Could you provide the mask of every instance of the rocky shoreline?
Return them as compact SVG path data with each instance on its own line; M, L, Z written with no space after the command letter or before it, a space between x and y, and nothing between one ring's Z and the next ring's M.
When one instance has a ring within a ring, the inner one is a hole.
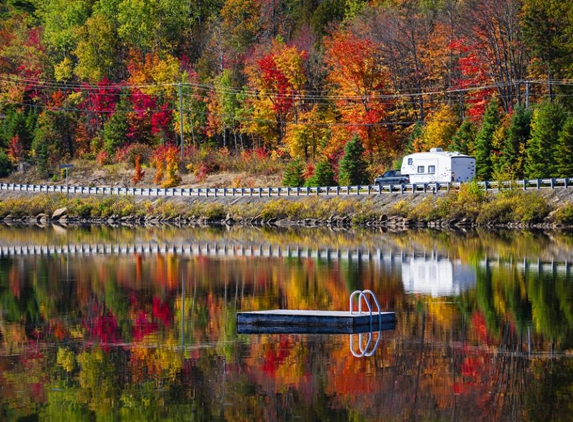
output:
M349 229L353 227L379 228L397 231L427 228L441 230L464 230L481 228L498 229L541 230L573 230L573 225L556 224L552 222L530 223L500 223L492 222L485 224L479 224L474 220L469 218L453 219L440 219L431 221L415 220L410 218L394 215L389 216L384 214L374 219L366 219L359 222L354 221L353 215L331 215L328 219L310 218L299 219L271 218L266 219L260 216L241 218L234 218L229 215L222 219L217 219L202 217L189 218L180 216L166 218L159 215L152 215L143 217L134 215L120 216L113 215L106 218L81 218L68 215L68 209L64 207L56 210L50 215L43 213L33 216L14 217L10 215L0 219L0 224L11 226L34 226L43 227L54 225L65 227L72 226L108 226L139 227L169 225L178 227L199 226L231 226L235 225L244 226L278 228L298 227L313 228Z
M466 230L474 228L564 230L573 229L573 219L555 219L555 213L560 208L569 208L573 215L573 188L522 192L518 205L523 208L535 208L535 200L541 200L548 210L533 219L526 221L509 221L502 214L512 211L513 203L485 219L464 211L468 205L463 201L449 206L459 217L442 217L448 212L434 212L440 204L451 200L453 192L405 194L400 193L356 196L261 197L171 197L165 198L102 196L79 195L68 197L58 194L37 194L14 192L0 192L0 225L35 225L42 226L54 224L65 226L96 225L121 226L154 226L167 224L175 226L227 226L236 225L262 227L315 227L338 228L364 227L379 228L398 231L420 228ZM496 201L496 192L488 192L492 201Z

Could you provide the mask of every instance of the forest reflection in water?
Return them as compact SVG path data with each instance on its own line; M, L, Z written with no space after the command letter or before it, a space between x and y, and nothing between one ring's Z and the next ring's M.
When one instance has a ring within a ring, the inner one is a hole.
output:
M568 234L410 231L405 233L358 231L173 228L168 226L156 228L0 228L0 419L39 418L46 420L264 420L550 420L567 419L573 409L570 398L573 391L573 281L571 270L573 237ZM236 312L245 310L282 309L347 310L349 294L356 289L372 289L384 310L396 311L397 321L395 329L372 333L370 339L378 345L372 356L356 357L356 345L368 339L357 335L277 334L246 335L237 333Z

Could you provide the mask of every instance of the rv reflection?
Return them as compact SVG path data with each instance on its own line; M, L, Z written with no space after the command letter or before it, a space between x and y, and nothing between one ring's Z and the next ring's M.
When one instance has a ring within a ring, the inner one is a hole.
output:
M402 263L402 278L405 291L409 293L427 294L433 297L457 295L476 286L476 274L475 269L467 265L461 263L459 260L453 261L447 258L439 257L407 257Z

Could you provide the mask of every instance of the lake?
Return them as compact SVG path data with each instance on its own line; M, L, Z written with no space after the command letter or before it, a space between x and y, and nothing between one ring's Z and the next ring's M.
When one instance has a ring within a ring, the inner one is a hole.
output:
M573 406L573 235L567 233L497 232L408 231L400 233L366 230L218 228L136 227L0 227L0 419L26 421L146 421L151 420L184 421L442 421L531 421L570 420ZM384 311L396 312L396 325L379 330L327 334L293 332L238 334L237 312L269 309L348 310L350 293L357 290L372 290Z

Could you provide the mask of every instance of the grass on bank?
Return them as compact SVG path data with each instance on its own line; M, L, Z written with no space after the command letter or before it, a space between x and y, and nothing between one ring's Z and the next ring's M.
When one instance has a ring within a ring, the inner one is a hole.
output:
M68 216L85 219L99 219L150 216L167 219L178 217L193 219L204 218L213 221L222 220L228 217L238 220L251 218L300 220L307 219L325 220L333 216L349 217L353 223L359 224L380 219L384 213L388 216L398 216L424 222L466 218L483 225L490 223L517 223L528 224L546 221L566 225L573 224L573 202L554 209L540 193L517 190L502 191L496 194L483 192L476 184L471 183L462 186L460 190L451 192L443 196L429 195L416 204L405 198L382 210L373 198L363 199L347 197L326 198L322 197L311 197L294 200L284 198L227 206L221 203L196 201L191 203L176 202L169 199L143 200L130 197L94 197L68 198L62 194L47 194L0 201L0 219L9 215L18 218L44 213L50 217L57 208L66 207Z

